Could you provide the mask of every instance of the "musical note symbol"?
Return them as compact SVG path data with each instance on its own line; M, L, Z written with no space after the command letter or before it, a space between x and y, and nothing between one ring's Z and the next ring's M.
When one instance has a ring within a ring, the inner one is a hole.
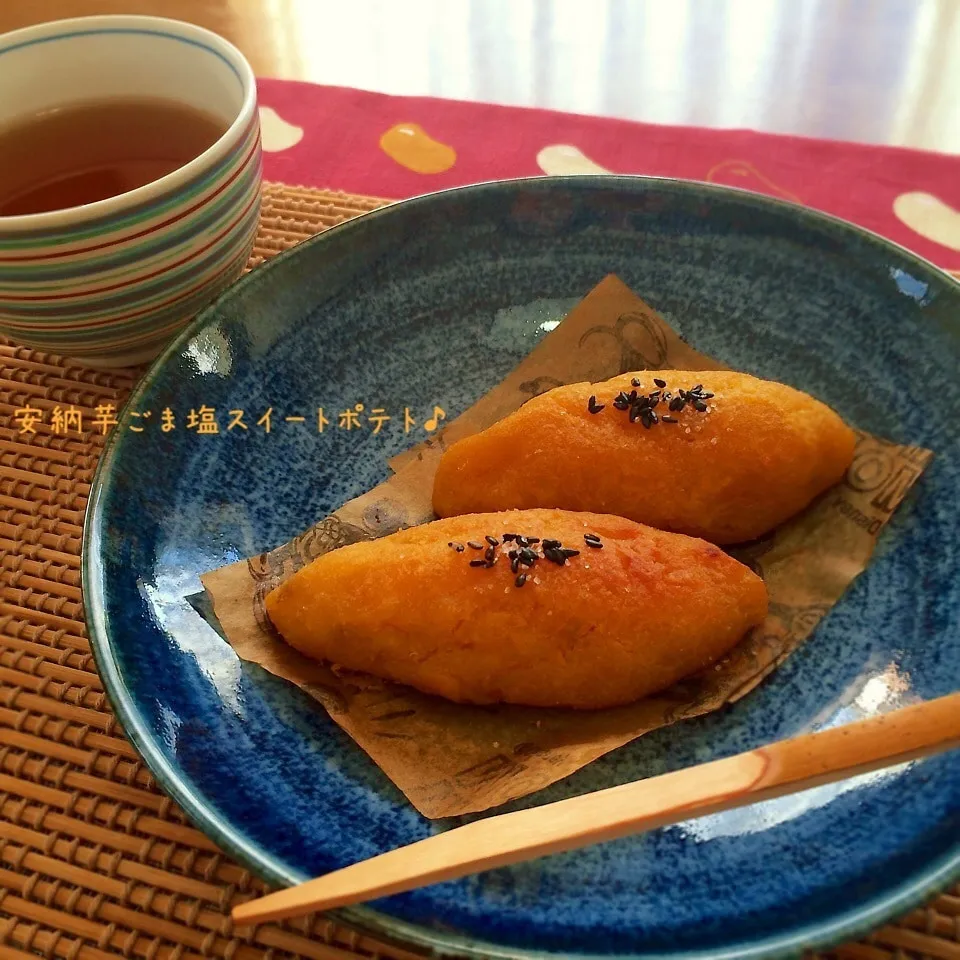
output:
M424 429L428 432L432 432L436 430L440 420L446 419L446 415L442 408L438 406L434 406L432 417L424 422Z

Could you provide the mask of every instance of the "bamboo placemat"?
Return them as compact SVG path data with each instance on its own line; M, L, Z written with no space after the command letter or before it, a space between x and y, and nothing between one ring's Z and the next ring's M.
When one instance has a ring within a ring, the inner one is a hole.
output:
M406 960L416 955L352 932L319 916L235 933L228 915L233 900L263 891L263 885L190 825L177 806L161 793L114 719L94 667L83 619L80 589L80 547L84 510L103 437L92 431L85 440L54 432L47 415L32 433L20 433L13 414L28 404L49 413L55 405L78 405L88 419L98 404L122 405L136 374L97 371L0 340L0 960L23 960L36 954L73 960L107 960L118 955L146 960L276 960L295 956L319 960L354 960L357 956ZM261 227L251 266L316 233L386 202L380 199L273 184L266 187ZM923 908L834 954L852 960L889 960L892 956L960 960L960 887Z

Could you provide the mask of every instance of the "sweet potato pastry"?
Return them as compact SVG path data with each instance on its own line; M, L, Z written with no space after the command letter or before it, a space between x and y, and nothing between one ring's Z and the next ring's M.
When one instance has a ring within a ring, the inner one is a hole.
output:
M713 544L606 515L536 509L458 517L429 523L373 541L349 545L317 558L266 597L268 615L286 641L305 655L398 682L460 702L483 704L502 702L553 707L602 708L630 702L660 690L721 658L767 613L767 594L762 580Z
M669 371L629 373L598 384L580 383L556 388L531 400L515 412L480 433L455 442L442 457L435 480L434 507L440 517L496 510L546 507L620 515L665 530L696 536L724 545L759 537L806 507L816 496L841 479L852 460L855 440L853 433L830 407L789 386L734 372Z

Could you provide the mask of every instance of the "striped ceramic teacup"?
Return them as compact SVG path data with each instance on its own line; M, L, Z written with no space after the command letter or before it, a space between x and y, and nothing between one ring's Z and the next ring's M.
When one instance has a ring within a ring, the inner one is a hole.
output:
M201 155L160 179L116 196L61 210L0 218L0 332L16 342L70 357L91 365L125 366L154 357L170 336L240 274L252 247L258 223L261 179L261 157L255 83L251 67L237 49L217 35L187 23L141 16L98 16L43 24L0 36L0 129L52 109L116 98L158 98L183 104L217 118L227 130Z

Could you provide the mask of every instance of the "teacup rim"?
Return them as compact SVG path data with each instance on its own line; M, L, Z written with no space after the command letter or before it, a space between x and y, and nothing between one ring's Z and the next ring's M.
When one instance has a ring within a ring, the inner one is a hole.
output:
M135 14L100 14L42 22L0 34L0 45L5 47L11 38L32 39L49 35L53 37L72 27L108 26L122 28L166 27L194 39L202 39L226 56L239 75L243 89L243 100L235 117L216 141L201 154L162 177L134 189L90 203L43 212L0 217L0 233L32 232L73 226L101 218L107 218L176 190L225 157L236 144L238 137L249 125L257 108L257 88L253 68L242 52L226 38L215 32L189 22L172 18Z

